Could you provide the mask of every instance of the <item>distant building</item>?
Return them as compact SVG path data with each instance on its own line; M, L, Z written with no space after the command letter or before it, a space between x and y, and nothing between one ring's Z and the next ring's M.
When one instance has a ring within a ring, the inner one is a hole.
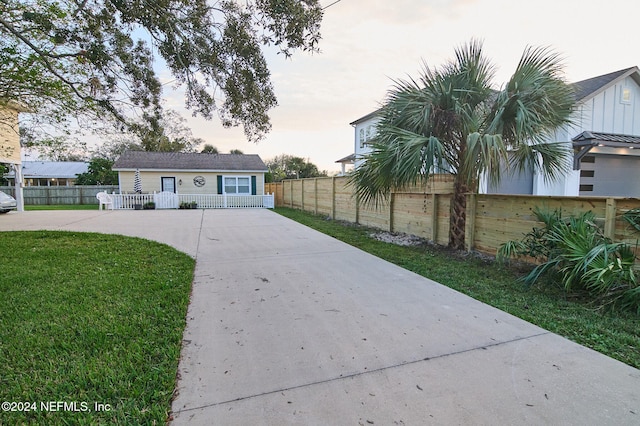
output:
M41 161L24 161L21 165L24 186L73 186L78 175L88 171L89 162L63 162ZM15 175L14 170L3 176L9 181L12 186L14 185Z

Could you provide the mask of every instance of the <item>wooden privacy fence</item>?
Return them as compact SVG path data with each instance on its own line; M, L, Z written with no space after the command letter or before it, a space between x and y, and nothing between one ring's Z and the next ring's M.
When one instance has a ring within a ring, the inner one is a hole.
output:
M32 186L23 188L24 205L69 205L92 204L98 204L96 197L97 192L105 192L110 193L118 190L118 185L113 185L95 186L91 185L79 186ZM0 190L15 197L15 188L11 186L0 187Z
M451 199L453 187L452 177L447 175L437 175L424 186L411 188L391 194L387 203L377 207L360 203L354 195L353 188L348 185L347 177L299 179L267 184L265 191L275 193L276 205L300 209L338 219L393 232L402 232L418 236L443 245L448 244ZM535 227L543 226L537 220L533 212L536 207L545 210L562 209L564 216L590 211L594 213L609 238L636 246L640 238L640 234L623 219L623 214L631 209L640 208L640 198L574 197L484 194L468 194L467 198L466 249L494 254L503 243L510 240L519 240Z

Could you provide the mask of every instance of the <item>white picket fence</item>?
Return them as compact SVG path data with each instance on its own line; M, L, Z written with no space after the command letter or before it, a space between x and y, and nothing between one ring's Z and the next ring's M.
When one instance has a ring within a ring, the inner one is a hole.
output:
M210 209L237 208L275 208L274 194L258 195L232 195L224 194L220 195L208 194L177 194L170 192L159 192L161 193L141 194L109 194L113 199L113 209L131 209L142 208L145 204L153 202L156 209L170 209L187 208Z

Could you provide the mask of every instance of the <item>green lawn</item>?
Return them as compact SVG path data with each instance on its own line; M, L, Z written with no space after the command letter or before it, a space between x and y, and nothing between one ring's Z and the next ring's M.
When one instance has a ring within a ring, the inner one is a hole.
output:
M0 424L162 424L166 422L174 387L195 262L192 258L168 246L145 240L120 236L86 233L36 231L32 232L2 232L2 271L0 277L0 401L36 402L36 410L27 412L0 412ZM75 411L45 411L40 404L49 401L76 402ZM94 412L95 403L104 404L110 411Z
M84 204L82 205L24 205L25 211L42 210L98 210L99 206L98 204Z
M432 246L404 247L378 241L369 236L376 231L364 227L328 220L324 217L286 208L276 208L276 212L400 266L440 283L576 342L640 369L640 318L631 314L598 311L585 300L564 294L559 288L534 288L528 291L517 280L524 272L500 266L490 261L471 256L465 256Z

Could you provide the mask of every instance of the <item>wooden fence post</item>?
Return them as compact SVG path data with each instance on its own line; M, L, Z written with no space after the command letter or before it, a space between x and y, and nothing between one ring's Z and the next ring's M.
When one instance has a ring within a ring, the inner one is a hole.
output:
M393 213L395 197L395 193L391 191L390 195L389 210L389 232L393 232L393 227L394 229L393 222Z
M336 182L335 184L336 178L334 177L336 176L332 177L332 192L331 196L332 200L331 214L332 220L335 220L336 214L336 187Z
M605 215L604 232L604 236L614 241L615 234L616 208L616 200L612 198L607 198L606 203Z
M293 208L293 180L289 180L290 184L290 208Z
M474 246L475 232L476 208L476 194L467 194L467 201L465 235L465 242L466 250L469 251L473 250Z
M315 201L314 210L314 214L318 215L318 178L315 178L314 183L314 193Z
M432 241L437 244L437 240L438 234L437 236L438 224L438 203L439 199L438 194L434 193L430 195L432 195L432 216L431 220L432 232Z

